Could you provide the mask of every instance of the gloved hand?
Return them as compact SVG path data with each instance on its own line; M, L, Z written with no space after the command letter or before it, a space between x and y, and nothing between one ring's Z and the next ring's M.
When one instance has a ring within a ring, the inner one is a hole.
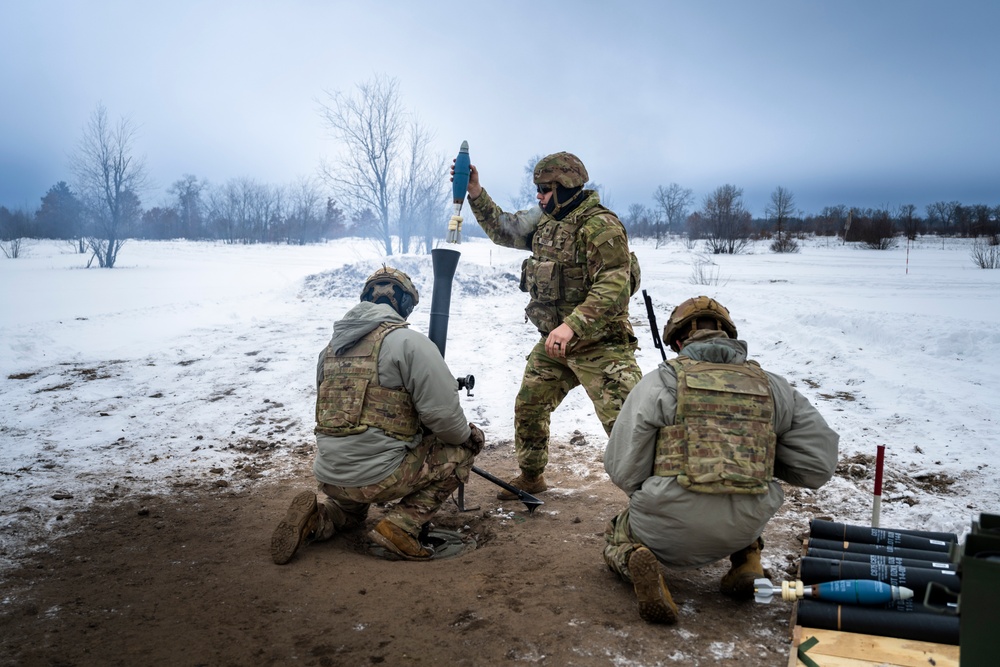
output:
M485 444L485 438L483 433L475 424L470 423L471 434L468 440L464 443L464 447L470 450L477 455L481 452Z

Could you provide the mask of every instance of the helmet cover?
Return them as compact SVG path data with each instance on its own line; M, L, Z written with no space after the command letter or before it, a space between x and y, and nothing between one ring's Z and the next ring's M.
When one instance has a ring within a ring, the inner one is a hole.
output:
M711 318L715 320L719 330L724 331L730 338L734 339L738 337L737 329L731 318L727 309L715 300L704 295L688 299L677 306L672 312L663 332L663 338L674 352L679 352L678 339L682 341L693 332L699 318Z
M557 183L566 188L582 188L589 179L588 173L580 158L568 152L559 152L542 158L535 166L533 174L533 181L536 185L547 183Z

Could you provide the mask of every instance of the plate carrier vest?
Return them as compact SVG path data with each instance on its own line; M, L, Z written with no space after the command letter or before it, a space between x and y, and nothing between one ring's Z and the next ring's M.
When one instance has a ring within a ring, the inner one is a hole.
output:
M675 476L682 487L699 493L734 494L765 494L773 477L776 437L773 428L774 403L766 373L754 361L738 364L702 362L681 356L667 362L675 371L677 378L677 406L674 424L660 429L657 437L653 474L660 476Z
M585 213L587 218L599 217L606 227L593 241L595 246L624 234L624 228L611 211L600 205L575 211L562 220L549 220L537 228L532 239L532 256L523 261L519 289L530 294L532 300L527 309L527 316L538 330L547 334L561 324L564 316L585 301L592 286L587 267L586 246L581 234L584 225L579 221ZM635 295L641 280L641 272L637 258L633 251L630 255L630 295Z
M410 440L420 429L419 418L410 395L405 389L384 387L378 384L378 357L384 337L390 332L409 325L404 323L384 322L349 348L336 355L328 344L323 363L323 379L319 388L316 406L316 433L334 436L344 436L362 433L370 427L382 429L387 435L400 440Z

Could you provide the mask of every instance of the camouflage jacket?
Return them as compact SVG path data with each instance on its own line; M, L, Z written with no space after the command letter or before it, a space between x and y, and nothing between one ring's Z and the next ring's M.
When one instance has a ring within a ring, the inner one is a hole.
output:
M653 551L662 562L677 567L705 565L752 544L781 505L784 497L779 479L796 486L817 489L832 477L838 461L839 435L829 427L817 409L782 377L765 371L773 403L772 429L776 437L773 477L765 494L722 494L696 493L684 488L675 477L654 474L657 439L663 428L674 424L677 407L677 375L670 363L662 362L655 371L645 374L627 397L612 430L604 457L605 469L613 483L629 495L630 528L637 539ZM691 359L719 364L744 364L747 360L746 342L721 337L686 345L681 352Z
M384 336L377 360L378 382L383 387L399 388L409 393L423 432L432 432L445 443L456 445L463 443L470 437L471 431L459 399L457 381L436 346L423 334L401 326ZM422 440L422 433L418 433L408 440L395 439L379 428L368 428L360 433L338 437L317 432L317 452L313 467L316 478L323 483L354 488L377 483L396 470L409 448L416 446ZM350 347L384 322L401 323L406 322L389 305L360 302L335 323L332 339L319 355L316 380L317 388L323 385L327 349L338 351Z
M475 217L490 239L499 245L532 251L522 268L522 289L531 295L525 314L544 336L561 323L567 323L577 337L571 345L579 347L585 342L615 339L624 342L635 338L628 317L629 298L638 286L638 266L629 250L625 229L614 213L601 205L597 191L584 191L584 201L562 220L557 220L537 207L513 213L504 212L485 191L469 202Z

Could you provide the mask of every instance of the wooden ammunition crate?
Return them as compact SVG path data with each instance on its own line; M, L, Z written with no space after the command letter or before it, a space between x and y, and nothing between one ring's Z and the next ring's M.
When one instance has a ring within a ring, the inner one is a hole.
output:
M798 658L799 647L814 637L819 641L815 644L804 653L820 667L959 667L959 646L845 632L802 627L796 625L793 630L792 647L788 667L801 667L808 664Z

